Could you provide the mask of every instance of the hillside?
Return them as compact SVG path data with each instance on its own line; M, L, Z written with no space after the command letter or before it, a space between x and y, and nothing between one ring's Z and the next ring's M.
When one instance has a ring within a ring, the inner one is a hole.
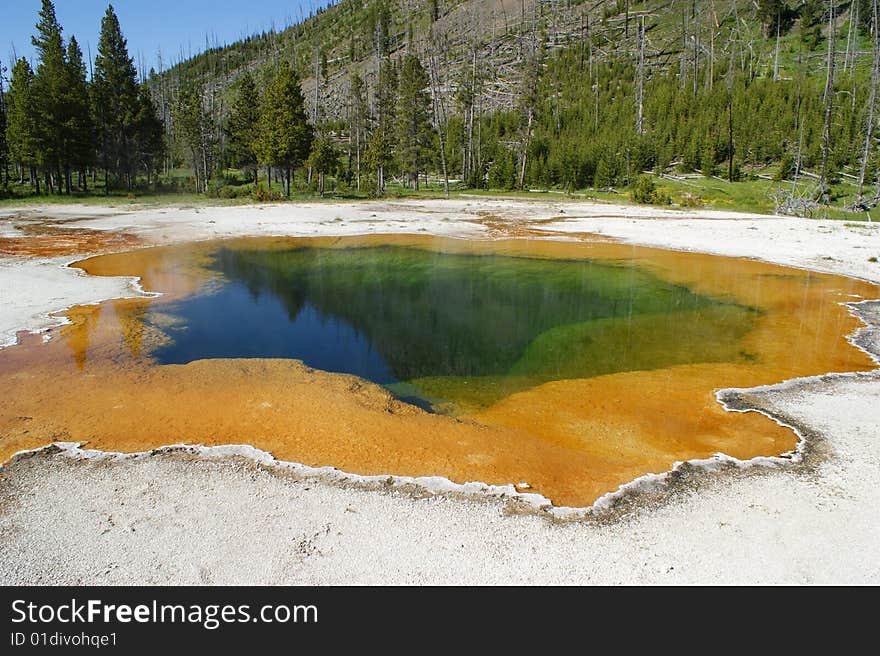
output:
M513 108L521 80L523 58L538 41L549 52L575 48L587 50L595 62L638 58L640 25L644 22L644 60L647 73L699 70L727 61L731 52L754 76L772 73L776 64L780 78L796 76L798 52L802 54L805 74L824 72L824 43L799 38L799 20L794 10L787 7L777 57L775 36L761 23L759 4L752 0L649 0L645 1L577 0L343 0L296 25L209 50L156 75L155 80L175 81L182 78L222 89L233 83L243 71L253 71L285 59L293 63L299 71L306 97L314 110L316 78L319 82L318 104L321 117L341 118L345 111L350 74L357 71L370 85L377 73L379 56L399 57L405 52L416 52L424 61L436 57L442 69L443 91L454 92L468 69L477 66L484 78L483 94L487 109ZM862 67L870 67L870 44L865 36L839 53ZM848 27L850 4L844 2L837 19L838 27Z
M872 0L827 5L818 0L787 3L782 0L650 0L643 2L623 0L344 0L293 26L213 49L151 76L150 82L168 126L177 87L202 88L222 151L224 117L232 88L245 71L264 78L289 60L301 78L306 110L314 127L331 135L348 153L348 183L362 171L352 172L356 135L351 82L353 74L365 80L365 140L375 126L382 87L377 75L384 61L399 65L406 55L415 55L430 74L434 121L444 146L435 143L422 168L446 172L469 187L611 188L630 184L640 171L718 174L730 181L741 179L743 172L796 181L787 199L776 199L777 210L799 211L819 197L796 186L797 178L819 179L818 194L829 200L828 183L861 178L855 205L863 202L862 188L873 183L877 144L863 135L867 124L872 65ZM831 109L825 104L830 35L834 40ZM649 185L641 195L646 202L669 202Z

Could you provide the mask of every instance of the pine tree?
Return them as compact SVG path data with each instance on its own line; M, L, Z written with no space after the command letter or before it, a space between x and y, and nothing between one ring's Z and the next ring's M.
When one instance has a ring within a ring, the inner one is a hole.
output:
M356 72L352 73L350 93L351 113L350 118L352 135L355 148L355 171L357 190L361 191L361 175L362 165L361 158L365 141L364 137L368 119L365 98L365 86L362 78Z
M313 145L312 151L309 157L309 165L318 175L318 190L321 196L324 197L325 185L325 174L334 170L338 164L339 153L335 145L328 137L324 136L316 140Z
M378 60L384 57L391 51L392 39L392 17L388 1L380 0L371 4L366 22L367 39L373 42L373 48Z
M873 0L871 10L873 28L872 32L873 58L871 76L871 86L870 95L867 105L867 116L863 154L859 169L856 205L863 208L863 195L865 180L875 127L875 117L877 109L877 103L878 87L880 87L880 2ZM878 196L874 202L880 202L880 188L878 188ZM880 170L878 170L878 186L880 186Z
M834 0L829 0L828 7L828 34L826 76L826 83L824 93L825 118L822 136L822 157L819 183L817 187L817 194L821 197L827 197L828 191L829 155L832 142L831 126L833 113L835 60L836 56L835 49L835 5Z
M34 92L34 74L27 60L22 57L13 65L9 92L7 96L7 121L6 136L11 160L19 166L20 174L19 179L23 182L26 172L38 194L40 190L39 179L35 173L38 159L39 136L37 130L37 113Z
M430 119L430 97L428 91L428 76L417 56L410 54L403 59L398 90L399 98L396 127L398 151L398 157L402 170L409 178L415 190L419 189L419 174L423 169L428 157L432 134Z
M257 171L257 157L254 149L258 133L259 111L260 99L254 79L249 73L245 73L238 83L224 127L226 138L226 151L232 166L252 171L256 183Z
M69 109L66 104L69 78L61 27L57 20L53 3L49 0L43 0L36 29L38 34L31 38L39 60L34 81L34 94L38 101L36 105L37 112L38 146L37 158L46 175L47 189L50 193L55 190L62 193L61 174L66 156L65 130L68 119Z
M801 39L811 49L816 47L821 40L822 36L821 31L821 24L824 11L823 6L823 0L805 0L800 10L800 25Z
M65 88L64 101L66 109L64 127L64 149L66 165L65 177L68 193L70 193L70 168L73 167L78 173L80 188L87 192L86 168L92 165L94 158L94 128L91 112L89 90L86 78L86 69L81 51L75 37L71 37L67 51L67 76Z
M207 179L205 144L205 133L207 129L207 118L204 110L202 97L204 92L201 87L191 83L183 83L179 90L177 100L172 112L172 119L177 137L189 156L195 180L195 192L199 193L205 190Z
M255 151L261 164L267 166L267 175L271 181L271 167L280 168L284 175L286 196L290 196L292 172L304 163L310 152L313 139L313 130L307 119L300 81L291 65L282 65L267 86L260 105L260 113Z
M761 22L764 32L764 38L775 35L787 10L785 0L756 0L756 5L757 17Z
M523 76L519 101L519 109L521 117L521 128L522 136L520 148L520 156L518 184L519 189L524 189L528 156L531 145L533 133L533 126L539 103L539 85L542 68L541 50L537 50L525 57L523 61Z
M858 5L856 10L857 14L858 22L867 35L872 34L873 12L873 0L854 0L853 6Z
M390 59L385 59L380 66L375 95L375 115L373 128L365 154L365 158L370 168L376 171L376 195L384 194L386 169L393 160L393 151L396 99L398 80L396 68Z
M430 59L429 76L431 87L432 112L434 120L433 125L436 131L440 164L440 171L443 177L444 194L449 197L449 171L446 147L448 140L448 122L446 116L444 99L441 92L440 73L440 61L438 57L432 55Z
M474 171L476 167L475 156L475 128L477 120L476 113L477 95L480 82L476 73L476 50L472 54L471 64L463 68L459 77L455 94L456 102L460 110L465 129L462 132L461 146L462 154L462 177L466 180L471 181L475 179Z
M146 173L148 186L152 181L152 177L162 159L165 151L164 126L158 115L153 99L147 86L142 84L138 91L138 110L134 123L134 130L136 149L141 163Z
M133 184L134 141L133 128L138 112L138 95L135 66L127 50L127 43L122 34L119 21L111 4L103 17L92 85L92 97L98 135L101 163L107 175L105 189L109 193L111 174L118 179L123 178L129 191Z
M5 90L3 82L3 76L4 68L0 62L0 187L4 187L9 180L9 151L6 136L7 118L7 102Z
M511 190L515 188L516 182L516 169L513 154L509 149L503 146L499 146L496 150L495 156L488 172L488 184L491 189Z

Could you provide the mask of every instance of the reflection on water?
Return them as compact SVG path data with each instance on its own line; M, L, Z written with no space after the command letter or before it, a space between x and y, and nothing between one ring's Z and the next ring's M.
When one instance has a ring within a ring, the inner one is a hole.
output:
M738 458L780 454L795 447L795 433L757 413L724 412L715 397L718 388L747 388L820 373L871 370L876 364L845 340L860 324L840 302L880 297L877 286L857 280L784 268L757 261L636 247L628 244L526 240L473 241L388 235L317 239L264 238L180 244L90 258L78 264L92 275L139 277L143 288L163 295L112 301L65 311L70 321L46 344L38 334L0 352L0 460L57 440L83 442L96 449L135 452L172 444L250 444L285 460L373 475L446 476L452 480L505 484L523 481L558 504L582 506L645 473L668 470L672 463L722 452ZM383 384L386 389L322 370L351 372ZM411 404L433 407L434 413L421 412Z
M222 274L220 280L162 309L161 321L167 326L169 314L176 320L164 329L171 339L151 354L161 364L180 364L208 358L292 358L322 370L355 375L388 387L401 397L421 405L447 403L482 406L512 392L548 381L701 362L735 361L743 356L737 342L750 329L756 313L741 305L719 301L663 281L631 264L601 264L588 260L555 260L497 255L450 254L403 247L261 250L222 249L216 252L211 269Z

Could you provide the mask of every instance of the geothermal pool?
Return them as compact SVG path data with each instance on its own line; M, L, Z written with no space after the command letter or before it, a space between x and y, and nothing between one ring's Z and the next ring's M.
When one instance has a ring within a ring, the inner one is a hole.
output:
M209 271L217 277L197 292L145 315L144 320L159 328L172 317L166 331L169 340L150 354L160 364L182 364L206 358L292 358L323 371L352 374L384 386L401 399L428 409L452 413L487 407L507 395L551 381L658 368L687 363L747 361L750 356L739 346L760 310L695 293L686 287L669 283L633 264L495 254L434 252L412 247L375 246L332 249L302 247L274 250L221 247L210 255Z
M758 413L726 413L714 398L716 389L761 385L824 372L869 370L876 365L845 339L860 324L841 303L880 296L875 285L746 260L634 247L615 243L532 240L469 241L411 236L306 239L255 238L160 247L92 258L76 264L90 274L138 276L144 289L161 295L78 307L66 312L71 324L56 330L48 344L34 336L0 352L0 444L4 460L18 450L60 440L85 442L92 448L137 452L167 444L251 444L281 459L365 474L440 475L458 482L521 483L561 505L583 506L642 474L665 471L676 461L725 453L740 458L785 453L797 444L794 433Z

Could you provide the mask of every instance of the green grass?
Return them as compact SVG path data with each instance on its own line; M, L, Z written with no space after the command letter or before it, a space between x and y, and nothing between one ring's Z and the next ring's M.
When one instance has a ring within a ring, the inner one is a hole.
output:
M761 179L750 179L731 183L719 178L707 178L703 176L678 180L657 177L655 181L658 191L666 192L672 198L673 204L681 206L687 195L699 199L700 206L707 209L760 213L766 214L775 212L774 194L779 191L790 192L792 188L792 182ZM867 221L865 212L852 212L844 209L856 199L856 187L852 183L844 181L833 185L831 189L833 199L832 205L819 207L814 210L810 218L855 221ZM797 191L799 195L809 195L816 186L815 180L803 179L797 183ZM871 220L880 222L880 208L876 207L870 212Z
M656 189L671 198L672 203L661 207L683 210L706 209L740 212L770 214L775 210L774 193L780 190L791 191L791 181L751 179L730 183L723 179L702 177L674 178L655 176ZM127 207L167 207L230 206L256 204L249 194L238 198L220 198L187 192L115 191L107 196L102 192L83 194L78 192L70 195L34 195L27 186L16 186L11 197L0 200L0 207L54 204L83 204L92 206ZM522 200L576 200L632 204L630 193L625 187L613 190L584 189L568 192L561 189L518 191L467 189L450 184L450 197L465 197L508 198ZM303 185L293 189L290 198L281 197L270 202L312 202L323 203L346 202L372 199L369 183L365 181L360 192L352 188L342 187L335 189L330 181L324 198ZM811 218L863 222L869 220L865 212L850 212L845 209L855 198L855 186L846 180L832 186L833 205L815 209ZM433 182L415 191L394 183L388 184L383 199L429 199L445 197L443 186ZM809 194L816 184L811 178L798 182L798 194ZM880 207L875 207L870 214L871 221L880 221ZM273 184L273 190L279 192L279 186Z
M176 206L205 205L205 200L212 200L221 205L234 204L234 202L216 199L208 199L202 194L164 192L156 193L147 192L130 194L123 192L114 192L108 195L102 193L92 194L75 193L68 195L40 195L30 194L14 195L0 200L0 207L36 205L56 205L79 204L91 206L120 207L127 207L148 205L163 206ZM240 198L241 204L246 200Z

